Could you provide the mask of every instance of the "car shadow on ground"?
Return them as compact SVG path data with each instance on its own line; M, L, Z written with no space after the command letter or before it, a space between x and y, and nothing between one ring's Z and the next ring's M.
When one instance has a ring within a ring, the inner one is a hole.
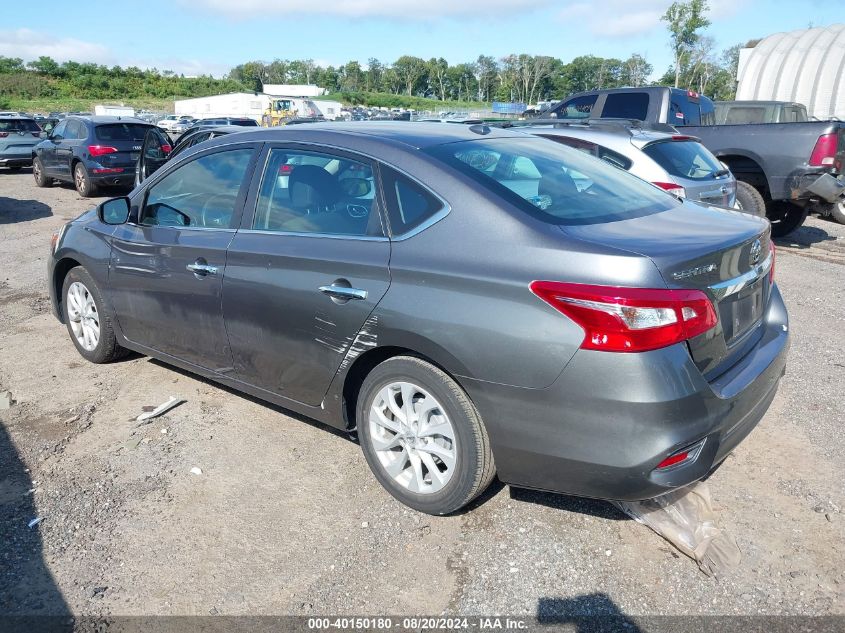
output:
M53 186L70 192L81 200L86 199L91 201L93 205L99 204L99 202L121 196L129 195L133 188L119 187L110 187L98 188L93 195L83 198L77 192L74 184L70 182L56 181Z
M618 521L626 521L631 519L615 506L608 501L579 497L520 488L510 487L510 498L515 501L540 505L559 510L592 516L599 518Z
M628 616L624 614L609 596L603 593L583 594L570 598L539 598L536 617L538 623L544 625L570 625L564 630L576 633L605 633L611 631L623 631L627 633L639 633L643 630Z
M26 630L36 630L40 627L31 622L27 624L18 618L38 616L38 622L45 616L66 616L70 614L69 608L44 559L41 532L43 525L37 524L30 528L28 524L39 515L32 489L37 487L10 437L5 422L0 422L0 562L0 630L6 631L25 630L18 628L25 625Z
M776 245L781 248L804 249L823 242L836 241L837 237L829 234L823 227L804 225L782 238L775 238Z
M0 196L0 225L27 222L52 216L53 214L51 207L41 202L34 200L23 200Z

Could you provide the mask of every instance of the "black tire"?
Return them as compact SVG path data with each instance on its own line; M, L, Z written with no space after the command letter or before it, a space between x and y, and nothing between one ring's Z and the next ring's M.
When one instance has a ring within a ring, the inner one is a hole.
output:
M356 406L356 415L358 434L364 455L376 479L394 497L409 507L428 514L443 515L455 512L473 500L487 488L495 475L495 468L488 435L478 412L462 388L444 372L424 360L409 356L396 356L385 361L373 369L363 382ZM399 381L413 383L426 391L436 399L452 424L455 436L455 458L454 471L448 481L440 491L424 494L410 491L398 483L389 475L380 461L372 442L369 420L369 411L380 391L388 384Z
M808 213L808 208L796 205L786 200L769 201L766 206L767 210L766 214L772 226L772 236L778 238L786 236L801 226L804 222Z
M759 217L766 217L766 204L764 198L754 186L742 181L737 181L736 200L739 210L745 213Z
M85 167L81 162L77 162L74 166L73 171L74 182L77 192L83 197L91 197L96 195L97 187L92 183Z
M110 362L125 356L129 351L117 343L112 324L112 317L105 309L105 303L99 288L85 268L79 266L70 270L64 280L62 288L62 307L63 315L71 340L81 355L90 362L100 364ZM99 338L94 349L85 349L78 339L73 330L70 302L68 298L68 293L72 285L77 282L83 285L93 300L96 316L99 326Z
M835 221L841 224L845 224L845 202L840 202L833 205L831 211L831 215Z
M36 157L33 161L33 175L36 185L42 188L51 187L53 184L53 180L45 175L41 159Z

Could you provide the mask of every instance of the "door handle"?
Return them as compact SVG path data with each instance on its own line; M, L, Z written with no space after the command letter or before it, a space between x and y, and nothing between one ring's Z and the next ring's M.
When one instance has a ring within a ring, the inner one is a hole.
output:
M321 286L318 288L320 292L338 300L366 300L368 295L367 291L359 289L332 284L332 285Z
M217 267L205 264L197 263L192 264L187 264L186 269L199 276L216 275L218 270Z

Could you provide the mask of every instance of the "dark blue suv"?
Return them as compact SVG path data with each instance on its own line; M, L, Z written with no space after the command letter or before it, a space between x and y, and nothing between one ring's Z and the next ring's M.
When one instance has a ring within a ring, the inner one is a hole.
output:
M49 137L33 148L33 172L36 183L39 187L50 187L55 180L73 183L80 195L87 197L95 195L100 187L124 186L130 188L134 185L136 165L146 133L155 126L136 118L100 116L70 116L60 122L52 131Z

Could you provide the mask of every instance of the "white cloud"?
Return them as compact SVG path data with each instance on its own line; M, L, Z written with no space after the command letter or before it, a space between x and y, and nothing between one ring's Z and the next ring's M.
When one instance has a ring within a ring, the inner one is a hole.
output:
M18 57L28 61L34 60L41 56L48 56L58 61L65 61L70 60L84 62L109 63L112 58L111 54L107 48L101 45L72 38L59 38L44 32L38 32L23 28L12 30L0 30L0 55L12 57Z
M194 8L203 7L226 15L244 19L267 18L268 7L272 6L273 16L315 14L365 18L370 17L391 18L421 21L453 16L476 16L491 17L498 11L506 12L503 17L515 12L551 6L553 0L430 0L422 3L418 0L334 0L310 2L299 0L279 0L269 3L265 0L178 0L183 4Z
M600 5L580 1L569 4L558 12L558 17L570 25L582 24L596 37L622 38L646 35L658 30L665 29L665 25L660 19L670 4L672 0L639 0L635 3L628 0L603 0ZM713 22L729 18L750 0L709 0L710 10L708 16Z

